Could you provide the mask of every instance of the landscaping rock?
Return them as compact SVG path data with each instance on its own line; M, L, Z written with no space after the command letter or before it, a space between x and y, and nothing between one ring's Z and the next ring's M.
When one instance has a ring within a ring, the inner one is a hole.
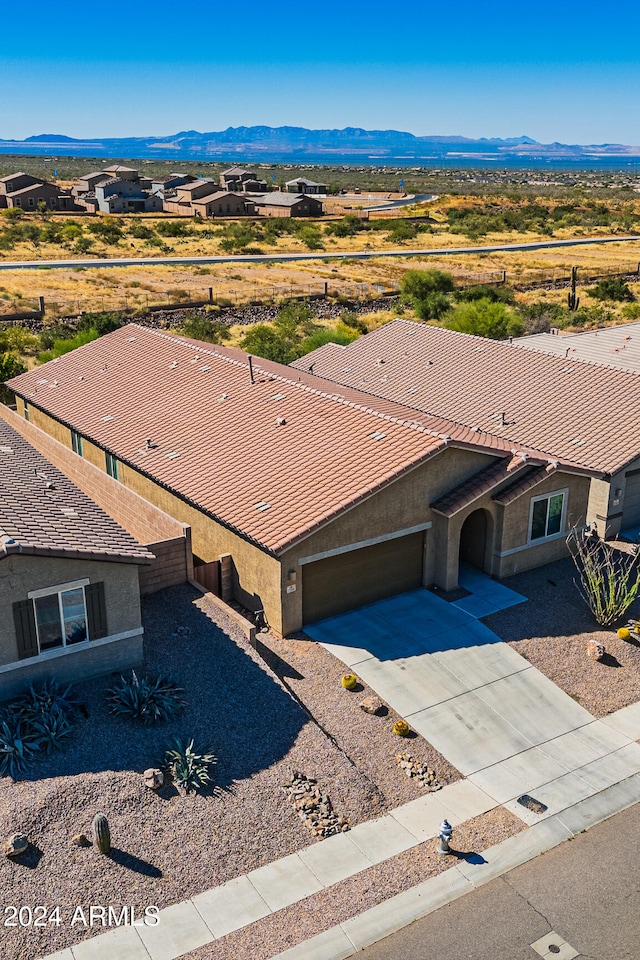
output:
M18 856L25 852L29 845L28 839L25 835L19 834L14 834L5 843L2 851L5 857L11 857Z
M73 835L71 842L75 845L84 848L88 848L92 846L91 842L85 834L81 833Z
M434 792L441 789L442 787L437 778L435 771L430 768L425 764L417 760L409 754L398 754L396 759L400 767L409 778L417 778L420 782L422 786L430 792Z
M360 708L367 714L374 715L383 709L383 703L378 697L372 696L367 696L359 704Z
M163 771L158 768L149 768L144 771L143 775L144 783L149 789L156 790L160 789L164 785L165 779Z
M601 661L605 655L606 652L604 644L595 640L589 640L587 644L587 656L597 661Z
M292 779L283 784L284 789L288 792L290 800L299 818L311 829L312 835L320 839L349 830L350 826L347 818L336 816L329 796L318 787L316 779L308 778L299 770L292 770Z

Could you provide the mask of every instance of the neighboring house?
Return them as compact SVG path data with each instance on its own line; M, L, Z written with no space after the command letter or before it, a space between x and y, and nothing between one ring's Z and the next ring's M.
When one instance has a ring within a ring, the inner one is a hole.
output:
M85 195L94 191L96 186L100 184L105 183L112 179L111 175L101 171L97 171L81 176L75 181L71 192L80 202Z
M202 178L194 181L185 183L177 187L168 194L165 194L164 207L165 212L176 213L183 216L203 215L194 206L195 201L221 196L221 192L218 184L210 178Z
M196 178L187 174L177 174L173 173L167 177L157 178L152 180L150 190L154 193L159 193L164 196L165 192L174 190L178 187L191 182L195 181Z
M151 563L154 556L85 495L8 424L0 418L0 616L3 626L0 632L0 700L13 696L32 682L53 678L68 683L132 666L142 661L142 634L138 565Z
M161 212L163 208L163 200L159 194L151 194L142 190L138 182L115 177L95 187L95 195L98 211L105 213L120 213Z
M307 216L314 217L321 216L323 212L323 204L314 197L277 192L270 192L261 197L255 199L255 205L260 215L271 217L300 217Z
M303 177L286 182L285 186L288 192L298 194L316 194L327 195L327 185L323 183L318 183Z
M514 342L519 346L572 360L581 360L600 364L640 374L640 323L629 323L610 327L569 334L561 333L554 327L551 332L532 335L517 338Z
M138 170L122 165L115 164L105 168L103 172L108 174L113 177L116 177L122 180L128 180L134 182L138 182L140 178Z
M239 167L234 167L222 172L220 176L220 185L224 190L234 192L248 192L255 193L266 192L268 184L253 171L249 171Z
M448 591L457 586L460 560L465 560L500 578L565 556L567 530L590 522L611 527L625 508L620 478L640 456L640 395L637 376L575 362L565 376L566 363L518 347L397 320L344 348L329 344L290 367L247 356L240 350L205 344L131 324L10 381L20 415L51 436L74 431L83 441L87 458L122 484L191 528L195 561L205 563L225 558L235 598L252 610L263 608L273 630L286 635L309 623L394 593L433 583ZM619 416L620 396L625 400L625 418Z
M39 204L45 204L49 210L76 210L75 199L70 193L51 183L39 180L24 174L17 174L3 179L0 183L0 207L7 208L20 208L26 211L37 211Z
M204 218L223 217L233 217L250 215L255 212L255 205L245 197L234 193L221 191L217 193L193 200L191 204L194 215Z

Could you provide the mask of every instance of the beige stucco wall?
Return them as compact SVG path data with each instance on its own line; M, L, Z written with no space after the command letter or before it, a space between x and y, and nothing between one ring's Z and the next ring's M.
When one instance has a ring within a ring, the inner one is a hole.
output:
M53 679L63 683L74 683L84 679L132 667L143 661L143 646L137 565L18 555L11 555L0 561L0 615L2 619L0 630L0 702L22 692L30 683ZM104 582L109 637L27 660L19 662L12 606L14 602L26 599L28 592L87 578L92 582Z
M54 558L14 554L0 560L0 608L2 619L2 627L0 631L0 665L17 661L18 657L12 606L14 602L26 599L29 592L87 578L92 582L104 582L109 636L140 628L141 618L138 578L138 568L136 564Z

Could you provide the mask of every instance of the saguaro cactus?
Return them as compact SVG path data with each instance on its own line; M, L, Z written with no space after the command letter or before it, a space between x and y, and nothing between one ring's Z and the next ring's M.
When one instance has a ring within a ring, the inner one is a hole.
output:
M103 854L109 854L111 847L110 831L108 821L104 814L99 813L93 818L92 829L94 842L98 851Z
M571 290L568 294L568 307L569 311L573 312L577 310L579 306L579 299L576 295L577 271L577 267L573 265L571 272Z

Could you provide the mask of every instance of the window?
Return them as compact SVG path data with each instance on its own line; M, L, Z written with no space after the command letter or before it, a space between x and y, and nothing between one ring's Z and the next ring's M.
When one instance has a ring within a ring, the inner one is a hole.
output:
M71 429L71 443L73 452L82 457L83 455L83 444L82 437L75 431Z
M25 400L23 401L24 407L24 419L27 421L31 420L30 419L30 411L28 402Z
M50 593L34 599L38 644L41 653L45 650L51 650L55 647L65 647L73 643L80 643L87 639L87 613L84 600L84 587L76 587L71 590L64 590L59 593Z
M106 458L106 470L107 474L117 480L119 480L119 462L115 456L107 452L105 456Z
M564 516L567 491L560 491L548 495L532 498L530 518L530 541L540 540L560 534L564 529Z

